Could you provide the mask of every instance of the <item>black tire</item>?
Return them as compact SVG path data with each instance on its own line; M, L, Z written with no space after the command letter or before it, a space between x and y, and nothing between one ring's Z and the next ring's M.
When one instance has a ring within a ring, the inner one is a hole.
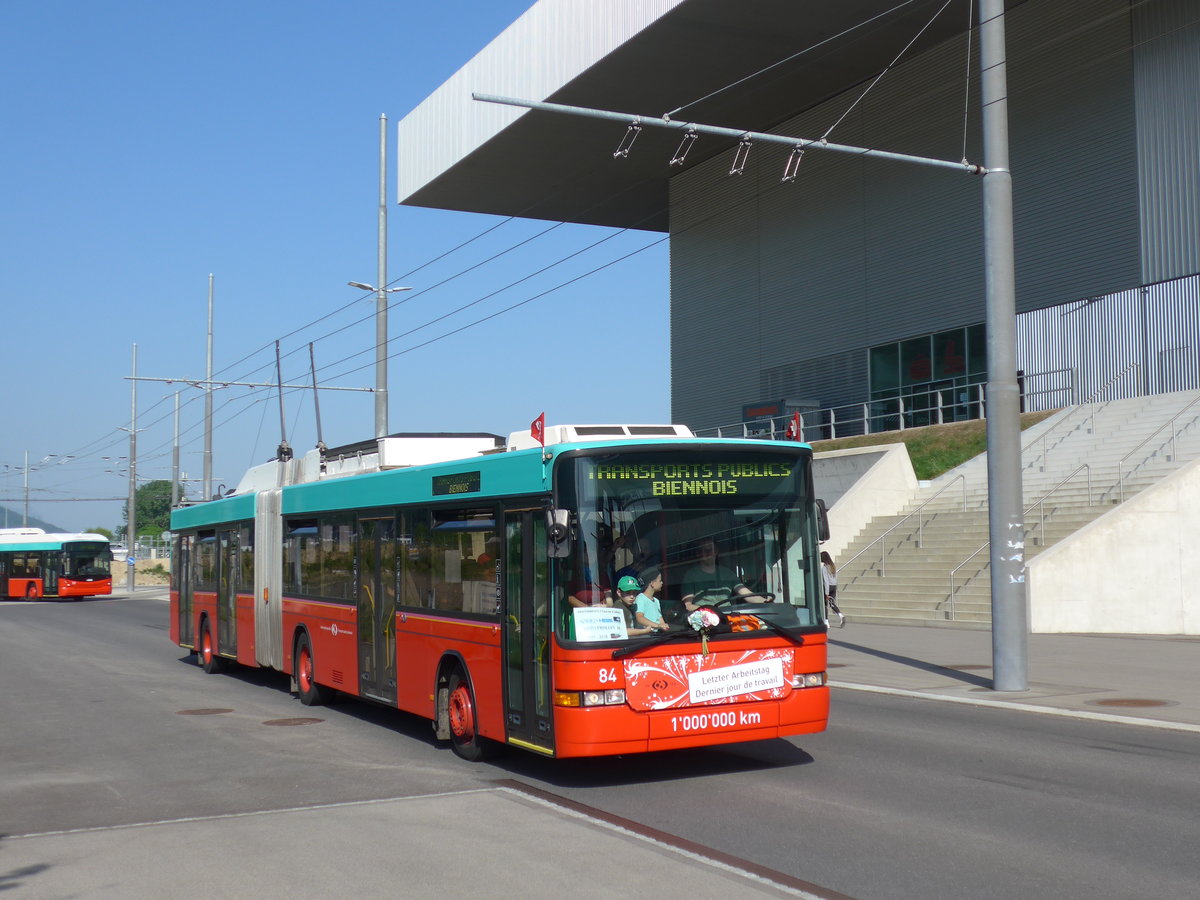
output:
M308 634L304 632L297 638L294 660L295 681L299 698L304 705L309 706L325 705L331 701L335 693L333 689L317 683L315 679L315 666L311 642Z
M204 619L202 623L199 637L196 646L197 662L207 674L216 674L223 671L224 665L222 660L215 651L208 619Z
M496 756L503 746L479 735L474 697L469 683L461 670L456 670L449 678L447 708L452 749L460 758L472 762L480 761Z
M26 600L34 600L38 599L37 587L33 583L29 583L26 589L25 596Z

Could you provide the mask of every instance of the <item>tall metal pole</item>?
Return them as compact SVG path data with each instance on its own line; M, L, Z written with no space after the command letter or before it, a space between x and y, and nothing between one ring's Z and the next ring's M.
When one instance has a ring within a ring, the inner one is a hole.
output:
M980 0L980 24L984 161L983 189L988 380L986 416L992 609L993 687L999 691L1024 691L1028 689L1028 616L1025 579L1023 503L1020 451L1019 391L1016 377L1015 300L1012 187L1009 165L1004 0Z
M205 429L203 463L203 499L207 501L212 498L212 456L213 368L213 276L210 272L208 284L208 312L205 401Z
M387 142L386 137L386 116L381 114L380 119L378 243L377 305L376 320L376 371L375 426L376 438L388 435L387 349L388 345L387 314L387 220L386 175Z
M136 541L137 531L136 508L136 440L137 346L134 342L132 350L131 413L129 460L130 467L126 541L128 559L136 559ZM127 589L131 594L135 588L135 565L127 562Z
M172 509L178 506L180 498L179 482L180 478L180 456L179 433L180 409L180 392L176 391L174 401L174 434L172 456L172 472L171 505Z
M28 450L26 450L24 456L24 492L23 527L28 527L29 509L29 488L28 477L29 473Z

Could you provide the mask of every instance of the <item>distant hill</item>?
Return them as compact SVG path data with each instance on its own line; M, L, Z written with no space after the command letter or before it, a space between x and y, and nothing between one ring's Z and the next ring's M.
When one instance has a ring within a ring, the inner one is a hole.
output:
M10 507L0 506L0 527L22 527L23 523L23 512L21 508L14 509ZM41 528L48 532L64 533L68 530L56 525L30 516L27 526Z

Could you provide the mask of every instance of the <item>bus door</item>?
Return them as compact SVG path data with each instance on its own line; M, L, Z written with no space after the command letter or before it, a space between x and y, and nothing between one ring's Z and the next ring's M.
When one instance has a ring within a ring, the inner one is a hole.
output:
M358 531L358 546L359 572L357 606L359 676L360 694L394 705L397 697L395 639L396 580L395 576L396 558L395 524L393 518L360 519Z
M56 596L59 591L59 578L64 568L66 557L66 552L46 552L43 570L43 596Z
M175 578L178 592L178 616L179 644L193 647L195 643L192 597L193 593L193 585L191 569L192 559L192 548L194 539L193 535L183 535L178 543L177 558L172 561L173 568L177 566Z
M217 590L217 643L219 652L223 655L236 655L237 645L236 612L236 592L238 537L237 531L223 530L218 533Z
M549 629L549 576L547 555L545 509L514 509L505 511L505 536L504 596L502 608L504 659L505 715L509 743L551 753L553 746L550 685Z

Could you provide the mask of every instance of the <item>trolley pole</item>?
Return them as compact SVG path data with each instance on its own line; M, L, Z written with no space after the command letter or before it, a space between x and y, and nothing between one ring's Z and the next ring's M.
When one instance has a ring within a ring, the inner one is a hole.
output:
M137 384L137 346L134 342L132 350L131 411L129 462L130 468L126 539L127 551L127 590L132 594L135 588L135 581L136 537L137 532L136 515L136 410Z
M1028 689L1028 617L1025 579L1023 502L1020 441L1019 392L1016 376L1015 325L1015 282L1012 193L1008 134L1004 0L980 0L980 27L984 160L983 190L988 383L986 416L994 691L1024 691Z

